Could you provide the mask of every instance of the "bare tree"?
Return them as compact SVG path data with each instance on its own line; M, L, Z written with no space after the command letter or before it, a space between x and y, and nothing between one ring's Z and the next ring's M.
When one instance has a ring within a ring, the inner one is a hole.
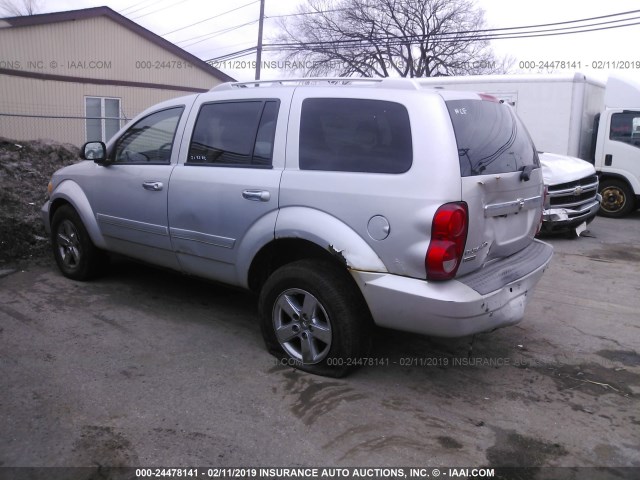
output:
M297 15L283 18L280 23L282 29L269 48L280 51L284 59L306 75L379 76L423 77L499 73L507 71L513 60L496 58L482 32L486 27L483 10L477 8L473 0L308 0L307 4L300 7Z
M37 14L41 9L42 0L0 0L0 13L3 17L14 16L25 16Z

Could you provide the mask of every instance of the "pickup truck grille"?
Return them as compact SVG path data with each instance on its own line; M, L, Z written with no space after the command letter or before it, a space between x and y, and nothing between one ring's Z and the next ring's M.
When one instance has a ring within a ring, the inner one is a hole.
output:
M550 201L551 208L569 208L574 209L585 203L595 201L598 189L598 177L595 175L590 175L579 180L557 185L549 186L548 190Z

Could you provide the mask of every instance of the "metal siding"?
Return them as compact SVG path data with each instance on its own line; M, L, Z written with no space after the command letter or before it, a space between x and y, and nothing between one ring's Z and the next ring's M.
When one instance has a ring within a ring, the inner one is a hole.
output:
M184 68L186 61L106 17L95 17L81 20L15 28L0 28L0 68L76 77L138 82L209 89L220 83L219 79L194 66ZM131 118L155 103L191 93L187 91L125 86L116 86L34 79L0 74L0 113L58 116L84 116L84 97L88 96L120 98L123 117ZM85 140L85 119L47 119L0 116L0 136L21 140L41 138L81 145ZM143 68L135 62L151 62L152 68ZM92 61L104 63L88 64Z
M25 27L0 29L0 58L7 64L2 68L11 68L11 63L19 62L19 70L32 71L40 73L114 80L123 80L209 89L221 82L215 77L187 63L179 57L125 28L105 17L95 17L83 20ZM145 62L152 68L142 68L142 64L136 62Z
M153 104L183 95L179 91L129 87L97 85L39 80L15 77L2 76L0 86L0 113L8 113L28 115L71 116L81 117L85 115L85 96L120 98L121 102L122 116L130 119ZM18 117L0 116L0 136L18 140L41 139L49 139L81 146L85 141L85 119L69 119Z

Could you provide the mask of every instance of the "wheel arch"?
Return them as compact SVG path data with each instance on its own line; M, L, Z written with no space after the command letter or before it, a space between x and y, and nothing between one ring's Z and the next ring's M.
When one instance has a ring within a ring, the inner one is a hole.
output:
M70 205L79 215L94 245L100 248L105 248L106 244L104 238L101 233L88 199L83 191L78 184L70 180L66 180L59 184L50 200L49 217L49 222L51 222L57 210L64 205Z
M634 178L633 176L631 180L628 176L618 173L611 172L605 171L607 172L599 172L599 182L601 183L606 180L615 180L620 181L626 184L634 194L636 198L640 196L640 179Z
M246 282L251 290L257 291L269 275L278 268L288 263L306 258L320 258L339 265L346 271L351 269L380 272L387 272L385 265L369 244L355 231L339 219L319 210L302 207L285 207L279 211L274 234L271 241L262 246L252 258Z
M347 270L347 265L328 249L324 249L318 245L308 240L301 238L278 238L264 246L255 256L250 266L248 273L248 285L251 290L257 293L270 275L279 268L285 265L299 260L308 259L320 259L337 265Z

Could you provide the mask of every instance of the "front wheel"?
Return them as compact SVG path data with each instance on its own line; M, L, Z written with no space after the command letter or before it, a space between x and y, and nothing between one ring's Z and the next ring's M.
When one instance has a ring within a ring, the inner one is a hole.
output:
M602 196L602 200L599 213L603 216L614 218L620 218L625 216L632 212L635 208L635 198L632 190L625 182L614 179L605 179L600 184L600 192Z
M87 280L98 274L106 262L106 254L95 247L78 214L70 205L63 205L55 213L52 220L51 238L54 257L60 270L66 277L76 280Z
M263 337L270 352L282 361L282 365L289 365L304 371L324 376L341 377L358 365L369 349L371 325L369 311L360 293L346 272L341 268L328 262L316 260L301 260L281 267L270 276L260 292L259 307Z

